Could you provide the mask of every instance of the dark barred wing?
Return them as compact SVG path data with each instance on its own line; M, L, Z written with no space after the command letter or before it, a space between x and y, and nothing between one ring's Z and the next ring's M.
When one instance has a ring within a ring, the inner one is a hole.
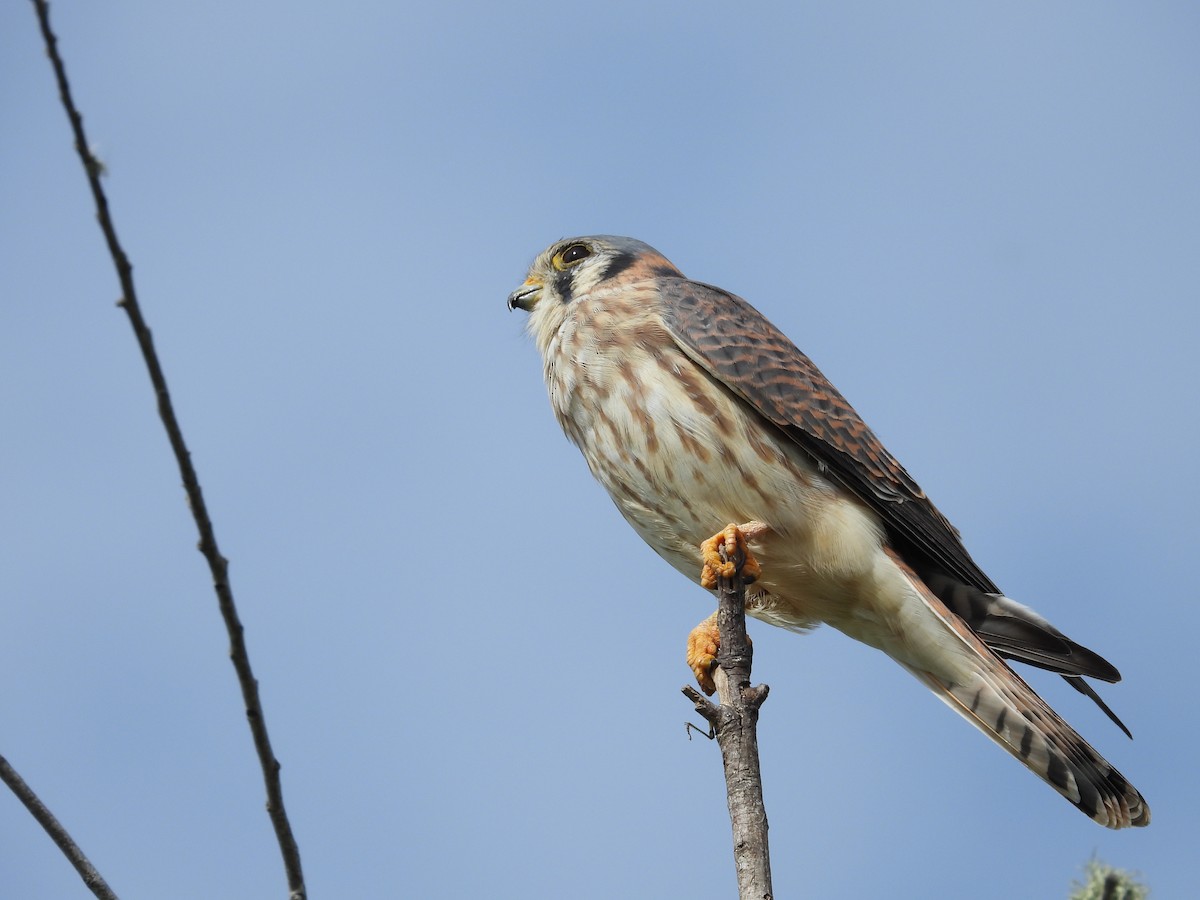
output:
M1093 699L1122 730L1129 732L1080 675L1115 683L1121 676L1105 659L1069 639L1033 611L1005 597L967 552L957 531L937 509L901 464L891 455L848 402L804 353L744 299L717 288L684 278L662 278L663 318L676 343L699 365L807 452L826 475L862 500L882 518L890 544L929 585L936 595L998 654L1062 674L1071 686Z
M865 502L880 515L893 543L917 569L931 567L987 592L999 592L965 549L956 530L931 502L908 472L893 458L852 407L804 353L744 299L714 287L683 279L663 279L664 319L676 342L702 367L803 448L831 478Z

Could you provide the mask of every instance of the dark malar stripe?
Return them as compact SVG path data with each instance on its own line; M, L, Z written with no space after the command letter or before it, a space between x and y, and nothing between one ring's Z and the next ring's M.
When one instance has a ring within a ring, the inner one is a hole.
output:
M569 270L556 274L554 280L555 289L562 303L566 304L571 302L573 298L573 270Z

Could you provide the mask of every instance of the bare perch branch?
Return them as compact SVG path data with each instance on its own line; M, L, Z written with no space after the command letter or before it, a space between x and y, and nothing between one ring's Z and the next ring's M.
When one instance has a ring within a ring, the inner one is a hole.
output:
M31 788L11 766L5 758L0 755L0 778L26 807L63 853L79 874L90 891L100 900L118 900L117 896L64 828Z
M285 810L279 773L280 765L272 750L258 691L228 577L228 562L220 553L201 487L173 408L164 375L137 300L130 261L119 243L100 179L102 168L90 151L81 116L73 100L65 70L49 20L49 8L46 0L32 0L59 88L60 96L74 135L75 142L96 206L98 219L115 266L123 295L119 304L129 317L155 392L159 412L178 464L189 504L200 535L199 549L209 565L221 612L231 641L230 655L240 685L250 729L263 773L267 796L267 808L283 858L291 900L304 900L306 893L298 848Z
M750 682L752 651L745 626L745 582L742 572L746 557L737 549L730 560L726 546L721 546L721 559L735 563L733 575L718 579L718 622L720 644L714 676L720 701L719 708L689 685L682 690L712 726L722 753L732 831L740 900L771 900L773 896L767 835L768 825L763 799L756 730L759 710L770 689L765 685L751 687Z

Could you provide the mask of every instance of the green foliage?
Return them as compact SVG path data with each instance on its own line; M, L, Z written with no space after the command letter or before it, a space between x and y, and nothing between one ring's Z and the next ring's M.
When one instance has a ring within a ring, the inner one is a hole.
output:
M1075 882L1068 900L1146 900L1149 895L1149 888L1137 881L1131 873L1105 864L1093 858L1085 867L1085 879L1083 883Z

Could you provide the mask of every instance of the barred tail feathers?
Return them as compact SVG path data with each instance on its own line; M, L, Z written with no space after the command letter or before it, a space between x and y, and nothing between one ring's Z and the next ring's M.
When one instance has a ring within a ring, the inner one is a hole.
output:
M980 656L981 665L969 683L956 684L912 666L906 666L944 701L1096 822L1112 829L1150 824L1150 810L1139 792L1001 660L989 653Z

